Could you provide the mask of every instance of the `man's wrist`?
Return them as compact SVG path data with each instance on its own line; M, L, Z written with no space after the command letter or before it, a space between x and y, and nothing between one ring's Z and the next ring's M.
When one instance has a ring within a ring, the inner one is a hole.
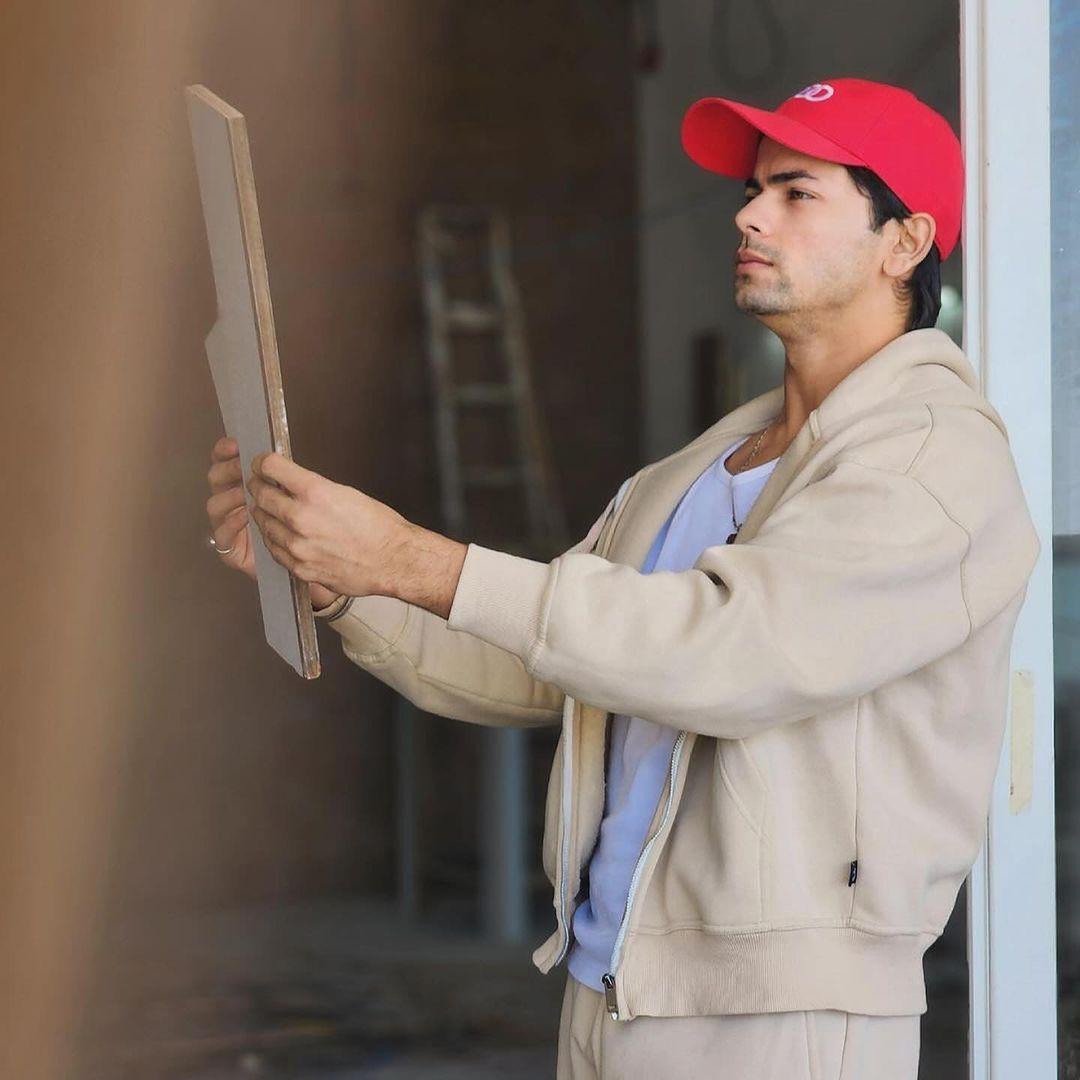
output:
M467 552L467 545L409 523L405 536L400 570L395 576L392 594L406 602L425 609L445 619L449 616Z
M321 612L335 604L341 599L343 595L317 582L312 582L309 587L312 609L317 612Z

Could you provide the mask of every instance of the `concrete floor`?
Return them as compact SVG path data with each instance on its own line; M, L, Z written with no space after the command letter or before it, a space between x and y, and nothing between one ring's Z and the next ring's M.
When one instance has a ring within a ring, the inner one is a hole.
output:
M502 1076L508 1078L550 1076L563 977L542 978L532 967L528 948L492 946L459 929L411 925L396 918L391 906L348 900L311 902L157 919L138 924L130 920L99 950L103 958L84 1023L78 1080L226 1080L234 1077L305 1078Z
M174 917L140 925L128 921L118 939L104 943L92 1008L87 1013L76 1080L410 1080L550 1080L554 1073L554 1043L564 975L540 976L531 965L529 948L494 947L459 929L416 926L398 920L390 906L355 901L318 902ZM923 1019L921 1080L966 1079L967 1010L963 979L948 965L930 980L930 1010Z

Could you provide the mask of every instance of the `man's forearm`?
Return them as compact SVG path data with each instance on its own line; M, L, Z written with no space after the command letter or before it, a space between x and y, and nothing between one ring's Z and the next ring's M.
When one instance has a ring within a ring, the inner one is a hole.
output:
M449 616L468 546L431 531L410 525L403 530L402 539L388 574L385 594L422 608L445 619ZM343 595L316 582L311 582L310 589L312 607L315 612L321 612L335 604Z
M412 524L389 507L352 488L335 483L277 454L258 455L252 462L252 475L247 484L254 501L250 511L272 557L298 578L312 583L312 604L317 610L331 604L340 596L392 596L446 619L450 613L467 549L466 545Z

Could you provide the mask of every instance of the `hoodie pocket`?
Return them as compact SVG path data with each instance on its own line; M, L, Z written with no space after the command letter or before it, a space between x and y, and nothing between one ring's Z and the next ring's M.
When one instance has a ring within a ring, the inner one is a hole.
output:
M741 741L699 737L694 746L683 792L672 829L658 864L652 896L642 922L642 929L678 925L703 925L711 927L754 927L762 923L765 906L762 876L769 810L768 789L756 764Z
M719 776L729 798L759 841L765 841L766 817L768 805L767 788L762 775L742 739L717 739L716 759Z

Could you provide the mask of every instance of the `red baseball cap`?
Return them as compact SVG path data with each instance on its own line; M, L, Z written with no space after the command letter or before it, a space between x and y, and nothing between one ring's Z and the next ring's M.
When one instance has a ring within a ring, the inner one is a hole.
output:
M704 169L743 180L752 175L760 134L799 152L834 163L867 167L879 176L913 213L924 212L934 216L937 228L935 242L944 261L959 240L964 196L963 158L960 143L947 120L906 89L862 79L840 78L807 86L772 112L720 98L703 98L689 107L682 124L682 144L691 158Z

